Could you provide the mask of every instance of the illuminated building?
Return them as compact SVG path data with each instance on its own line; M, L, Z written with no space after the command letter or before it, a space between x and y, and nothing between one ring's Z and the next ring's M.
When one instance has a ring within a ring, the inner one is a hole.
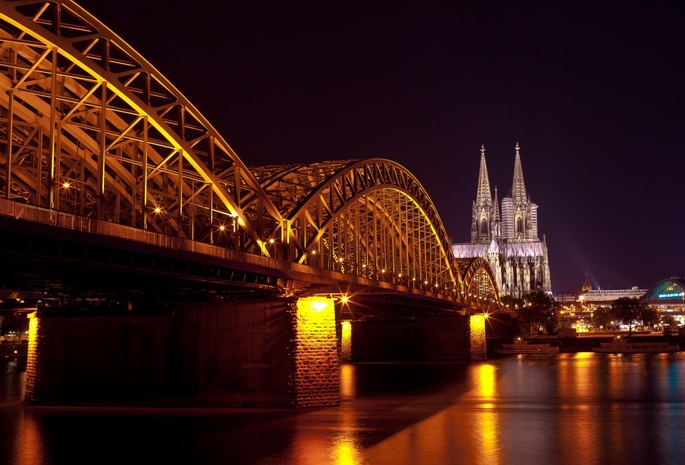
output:
M525 186L520 156L520 148L517 142L515 149L515 157L513 183L510 195L501 200L501 216L496 187L494 198L491 192L485 156L485 147L481 147L480 168L477 193L472 209L471 242L451 244L455 258L469 258L482 257L488 260L493 271L502 296L522 297L525 293L536 290L542 290L551 294L551 281L546 240L538 238L538 205L530 201Z
M563 303L579 303L590 311L602 307L610 307L618 298L631 298L638 299L656 309L663 315L672 315L679 324L685 324L685 278L679 277L672 277L661 280L649 289L639 288L635 286L628 289L593 289L587 278L582 288L582 294L567 294L554 296L557 301Z
M663 315L672 315L679 324L685 324L685 278L679 277L671 277L660 281L647 291L641 298L642 301L657 309Z

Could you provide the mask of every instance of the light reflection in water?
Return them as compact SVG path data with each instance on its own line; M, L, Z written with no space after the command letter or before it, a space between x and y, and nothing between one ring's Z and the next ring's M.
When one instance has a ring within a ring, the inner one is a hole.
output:
M499 454L500 450L499 441L499 430L498 417L493 404L496 388L496 369L494 365L488 364L482 364L474 367L474 376L477 380L475 391L482 402L481 406L482 410L480 414L475 417L474 429L479 440L482 445L480 463L491 464L496 465L502 463Z
M364 463L362 458L363 454L356 433L357 429L356 415L343 407L340 411L339 427L339 431L333 441L331 457L334 465L360 465ZM340 391L342 400L353 398L356 394L356 383L354 366L349 364L342 364L340 368Z
M602 369L595 362L594 354L589 352L571 354L560 354L558 362L558 379L559 405L562 411L567 411L569 417L573 415L581 420L577 422L563 421L556 421L557 440L561 450L573 450L579 463L601 463L598 453L601 448L601 433L598 429L599 423L593 420L595 415L592 408L592 398L597 395L593 390L599 386L597 376L603 376Z
M354 371L354 367L349 364L341 364L339 372L340 394L342 399L346 399L354 397L356 393L355 384Z
M41 458L43 454L43 443L39 426L32 416L26 415L22 410L21 414L20 433L15 440L15 458L13 462L14 465L34 465L42 462Z
M621 463L625 465L681 465L685 447L685 408L682 399L685 375L685 353L642 356L616 356L586 353L564 353L551 356L507 358L447 368L439 373L419 366L367 365L363 371L353 364L340 366L342 402L339 407L280 413L233 411L158 414L134 409L126 412L67 409L26 410L6 405L4 413L4 442L0 437L0 463L23 465L74 465L75 454L87 444L92 443L92 463L127 463L128 453L122 450L121 433L126 430L126 451L140 448L149 460L135 463L175 465L214 465L218 458L235 465L279 464L286 465L424 465L465 464L483 465L534 464L578 465ZM446 382L440 383L444 373L458 370L458 376L446 376ZM412 389L395 389L399 385L409 385ZM83 441L74 449L73 438Z
M333 446L332 463L336 465L360 465L364 463L362 458L363 456L353 431L344 431L336 437Z

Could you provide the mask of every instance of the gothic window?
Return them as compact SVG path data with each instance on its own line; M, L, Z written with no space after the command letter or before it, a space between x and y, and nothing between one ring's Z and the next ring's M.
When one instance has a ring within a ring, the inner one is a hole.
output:
M481 224L480 233L485 234L488 232L488 227L487 222L484 218L481 222Z
M516 234L524 234L523 219L519 217L516 221Z

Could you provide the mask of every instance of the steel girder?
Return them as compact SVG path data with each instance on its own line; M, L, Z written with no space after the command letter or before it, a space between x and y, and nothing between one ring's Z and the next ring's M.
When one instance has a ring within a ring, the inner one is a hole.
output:
M461 299L467 301L486 307L491 307L495 304L500 304L500 295L496 280L489 263L485 258L479 257L471 259L466 259L456 260L463 280L462 294Z
M412 174L396 163L382 159L338 161L299 165L247 168L223 138L185 97L134 49L73 1L0 0L0 188L3 198L53 210L257 254L285 258L295 262L373 280L381 280L457 299L464 290L464 276L453 258L450 242L433 202Z
M368 159L316 163L304 165L287 165L250 168L273 202L279 209L284 220L272 229L264 240L277 256L329 270L342 272L365 278L389 282L442 294L457 296L462 288L461 277L454 263L449 239L435 206L417 179L401 165L386 159Z
M174 86L131 47L81 7L71 1L4 1L0 5L0 138L5 150L0 150L0 181L4 198L25 202L29 204L203 242L226 246L253 253L268 254L258 232L264 224L281 223L280 214L250 172L222 137Z

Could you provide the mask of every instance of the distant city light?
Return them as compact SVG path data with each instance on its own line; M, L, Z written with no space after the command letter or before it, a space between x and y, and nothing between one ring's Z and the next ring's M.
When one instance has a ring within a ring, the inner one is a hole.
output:
M666 298L679 297L683 297L685 296L685 292L669 292L671 293L666 293L658 294L658 298Z

